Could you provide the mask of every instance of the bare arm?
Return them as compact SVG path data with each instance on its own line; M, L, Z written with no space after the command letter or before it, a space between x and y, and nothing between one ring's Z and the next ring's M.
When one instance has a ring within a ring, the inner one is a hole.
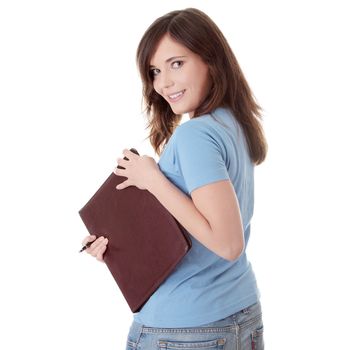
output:
M231 191L227 191L230 181L220 181L194 190L191 194L193 201L170 181L166 177L160 170L150 185L148 189L173 216L179 221L181 225L206 247L223 258L231 261L236 259L242 251L243 241L240 221L232 226L232 219L237 220L237 202ZM233 204L228 205L231 199Z

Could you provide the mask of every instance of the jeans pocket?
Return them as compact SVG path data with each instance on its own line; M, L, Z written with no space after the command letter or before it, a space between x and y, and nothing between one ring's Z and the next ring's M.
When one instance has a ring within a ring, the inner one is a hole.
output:
M258 328L253 330L251 333L251 349L254 350L264 350L264 342L263 335L264 331L264 327L263 325Z
M127 340L126 350L136 350L137 348L137 346L136 342L132 341L129 337Z
M158 346L158 350L172 349L201 350L224 350L224 346L226 342L226 338L217 338L217 339L202 341L182 341L162 340L158 340L157 342Z

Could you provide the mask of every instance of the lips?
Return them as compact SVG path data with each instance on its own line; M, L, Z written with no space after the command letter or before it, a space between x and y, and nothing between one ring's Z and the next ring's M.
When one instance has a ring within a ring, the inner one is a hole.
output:
M175 93L168 95L168 97L170 100L171 101L176 101L182 97L185 91L185 89L180 91L179 91Z

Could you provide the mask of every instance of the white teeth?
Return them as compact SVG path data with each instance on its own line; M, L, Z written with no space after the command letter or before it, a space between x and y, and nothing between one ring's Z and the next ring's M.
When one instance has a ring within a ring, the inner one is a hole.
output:
M180 91L182 92L179 92L173 95L169 95L170 98L173 99L177 98L178 97L184 93L184 91Z

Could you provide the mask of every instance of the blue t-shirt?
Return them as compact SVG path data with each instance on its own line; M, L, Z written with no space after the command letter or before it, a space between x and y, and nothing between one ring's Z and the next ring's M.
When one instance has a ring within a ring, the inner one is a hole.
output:
M179 125L175 130L159 159L158 165L163 173L169 180L190 197L190 193L197 188L221 180L230 179L235 190L239 203L244 231L245 243L244 252L234 261L226 260L204 246L193 236L189 233L192 243L192 247L172 272L149 299L138 313L134 313L134 320L146 326L161 328L178 328L198 326L219 320L255 303L259 300L260 294L251 264L248 260L245 252L250 236L250 221L253 215L254 199L254 165L250 159L243 132L238 122L233 117L229 109L221 107L214 110L211 115L207 114L189 120Z

